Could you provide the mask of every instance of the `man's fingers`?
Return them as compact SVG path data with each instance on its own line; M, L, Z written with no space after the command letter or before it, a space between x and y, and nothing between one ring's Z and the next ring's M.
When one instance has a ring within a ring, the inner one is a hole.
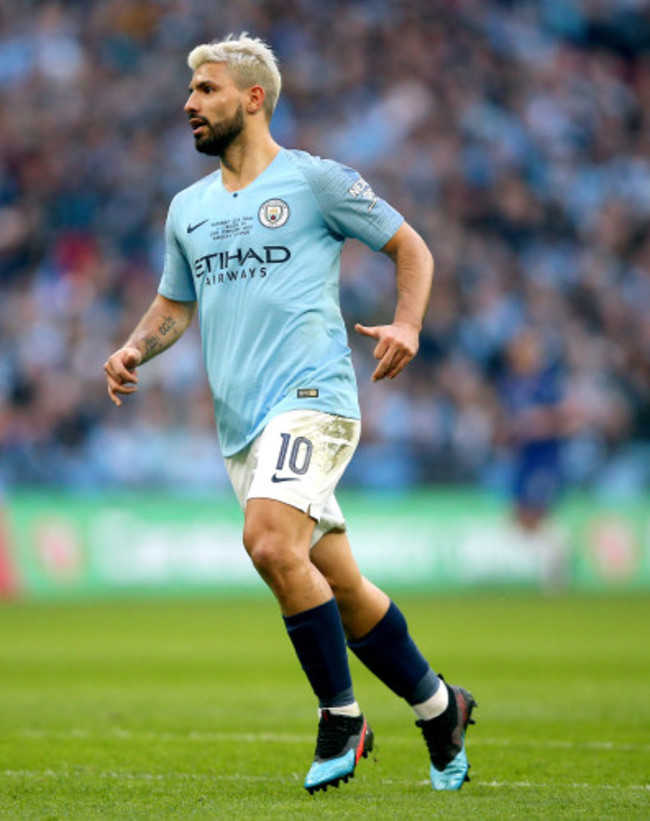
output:
M380 361L389 356L390 350L390 344L388 340L384 338L380 338L373 352L374 358Z
M133 348L123 348L111 355L103 365L106 376L108 396L118 408L123 404L120 395L128 395L137 391L139 378L135 368L142 362L142 357L139 351Z
M382 379L391 373L396 357L399 352L393 349L386 349L382 357L377 355L377 349L375 352L375 357L380 360L379 363L372 376L372 381L376 381Z
M401 352L401 355L393 360L390 370L387 374L388 378L393 379L401 372L413 357L408 352Z
M123 404L118 395L119 394L127 395L136 392L138 389L136 385L126 385L115 383L108 383L108 391L110 399L119 407Z
M108 377L114 379L119 384L138 383L138 376L135 368L128 367L120 360L109 360L104 364L104 369Z
M377 340L373 355L379 362L371 378L373 382L387 377L392 379L400 373L417 352L417 333L413 339L413 334L404 332L403 327L398 325L384 326L367 326L357 323L354 328L360 334L371 337Z
M117 386L115 382L109 377L107 380L107 388L109 396L111 400L116 406L121 407L122 403L121 399L116 395L116 390Z
M373 382L387 377L391 379L395 378L404 368L412 358L412 355L403 349L399 349L388 352L382 359L375 370L371 378Z
M365 326L359 323L355 323L354 330L359 334L377 339L381 338L380 337L380 326Z

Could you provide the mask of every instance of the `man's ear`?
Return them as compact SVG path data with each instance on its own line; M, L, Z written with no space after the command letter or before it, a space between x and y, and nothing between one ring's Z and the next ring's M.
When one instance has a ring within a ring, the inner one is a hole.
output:
M248 99L246 107L247 113L252 114L263 108L266 96L264 89L261 85L253 85L247 89Z

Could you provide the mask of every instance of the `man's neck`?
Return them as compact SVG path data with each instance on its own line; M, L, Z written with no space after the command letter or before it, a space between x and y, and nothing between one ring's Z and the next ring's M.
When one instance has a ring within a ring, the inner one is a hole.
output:
M251 183L266 169L281 150L281 146L275 142L270 134L259 140L240 139L230 146L221 159L222 182L227 191L237 191L243 189Z

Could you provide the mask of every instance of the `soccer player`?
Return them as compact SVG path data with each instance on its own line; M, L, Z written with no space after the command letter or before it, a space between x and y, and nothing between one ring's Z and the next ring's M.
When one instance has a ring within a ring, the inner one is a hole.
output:
M166 225L166 257L157 296L125 344L104 363L110 398L120 407L121 397L137 391L137 367L169 347L185 332L198 309L205 363L213 396L220 444L232 485L244 511L243 543L254 565L277 599L289 637L320 706L315 757L304 782L309 793L349 780L360 758L373 748L373 734L355 699L345 644L393 691L412 705L428 747L433 788L457 790L468 777L464 738L475 702L468 690L446 684L435 674L410 637L404 616L388 596L361 575L347 540L345 521L333 492L357 445L360 428L357 388L338 298L339 258L345 237L356 237L395 261L398 299L392 323L380 327L355 326L355 331L376 341L374 381L397 376L417 352L419 333L430 292L434 261L421 237L353 169L278 145L270 134L270 123L282 81L273 52L260 40L244 35L197 46L187 57L193 73L185 108L197 151L220 159L220 168L173 197Z
M553 508L557 505L565 486L564 455L566 438L580 421L575 403L568 394L566 373L561 357L552 355L540 331L528 327L513 335L504 352L504 360L497 386L504 411L499 433L501 441L509 453L511 464L511 488L516 540L539 561L540 581L550 590L566 584L567 566L566 544L561 532L553 524L551 517Z

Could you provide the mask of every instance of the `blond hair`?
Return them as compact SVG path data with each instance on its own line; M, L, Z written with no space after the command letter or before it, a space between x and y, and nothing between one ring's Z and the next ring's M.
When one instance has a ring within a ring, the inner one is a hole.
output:
M281 88L281 78L276 58L271 48L259 38L250 38L246 32L242 32L238 38L231 34L224 40L198 45L188 54L188 65L193 71L205 62L225 63L238 87L243 89L255 85L260 85L265 91L264 106L268 120L270 120L278 100Z

